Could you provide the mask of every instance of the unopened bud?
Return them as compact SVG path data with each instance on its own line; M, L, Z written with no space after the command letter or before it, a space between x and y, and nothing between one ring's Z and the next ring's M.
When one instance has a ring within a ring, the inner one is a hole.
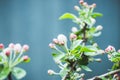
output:
M0 46L0 50L3 50L4 48L4 46L1 42Z
M56 73L52 70L48 70L48 74L50 75L54 75Z
M28 51L29 50L29 46L27 45L23 45L23 51Z
M18 43L14 45L14 50L16 53L20 53L22 48L21 46L22 45Z
M59 43L58 39L54 38L53 41L54 44L58 44Z
M100 25L99 25L96 27L96 31L99 31L103 29L104 28Z
M120 53L120 49L116 52Z
M90 18L92 26L93 25L97 22L96 21L94 18Z
M77 11L81 10L80 9L80 7L78 6L74 6L74 9Z
M55 48L55 44L51 43L49 45L50 48Z
M79 3L82 5L84 2L84 0L80 0Z
M75 27L72 27L71 31L74 33L78 31L79 30Z
M67 41L67 39L65 35L61 34L59 34L57 38L59 42L60 45L64 45Z
M83 6L88 7L88 5L86 1L85 3L84 1Z
M6 48L4 52L6 56L9 56L11 52L10 48Z
M23 55L23 59L25 62L29 60L29 58L26 54L24 57Z
M99 58L94 60L97 62L99 62L103 61Z
M109 45L105 50L106 53L110 53L115 52L115 48L113 46Z
M79 76L84 77L86 75L83 73Z
M79 72L83 69L79 68L76 68L78 69L75 71Z
M14 44L12 43L11 43L8 45L10 46L8 47L13 49L14 48Z
M78 36L72 33L70 35L70 40L75 40L77 37Z
M92 5L94 9L96 6L96 4L94 3Z

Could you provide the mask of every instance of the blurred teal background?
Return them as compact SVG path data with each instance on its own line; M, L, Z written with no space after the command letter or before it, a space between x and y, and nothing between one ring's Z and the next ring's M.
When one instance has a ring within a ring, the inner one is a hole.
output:
M30 46L30 50L25 54L28 54L31 58L31 62L27 64L19 65L28 71L27 72L27 76L22 80L60 80L60 77L56 76L53 77L48 75L47 72L48 69L54 69L55 71L59 71L59 69L54 62L51 55L52 50L48 47L48 45L52 40L55 37L59 34L64 34L68 36L72 27L76 25L74 24L73 24L71 20L58 21L58 17L61 15L66 12L71 12L77 14L73 9L73 5L78 5L78 0L0 0L0 43L4 43L7 47L7 45L12 42L15 43L27 44ZM120 0L86 0L87 2L92 3L94 3L93 2L97 4L97 8L94 10L102 13L105 15L101 18L98 18L97 21L96 25L100 24L104 26L103 32L101 36L97 38L95 38L98 43L102 49L106 48L109 44L115 46L117 49L120 48L120 14ZM87 78L93 77L95 75L99 75L105 72L107 72L108 67L110 69L112 64L107 60L107 56L103 56L98 56L103 59L103 63L93 63L88 66L93 69L93 73L87 73Z

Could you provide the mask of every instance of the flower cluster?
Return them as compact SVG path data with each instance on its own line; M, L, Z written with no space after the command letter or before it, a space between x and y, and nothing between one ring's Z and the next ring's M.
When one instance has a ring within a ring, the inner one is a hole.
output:
M120 48L117 52L113 46L109 45L105 50L105 51L108 55L108 59L113 62L119 62L120 60Z
M75 10L78 12L79 16L77 16L71 13L66 13L59 17L60 20L67 19L73 19L71 20L79 26L80 27L72 27L71 31L72 31L69 36L69 39L63 34L59 34L56 39L55 37L49 45L50 48L54 50L53 54L52 55L54 60L60 69L61 70L57 73L52 70L48 70L48 74L53 75L60 75L62 79L63 80L78 80L78 79L82 80L86 74L82 73L82 70L88 71L92 71L87 65L91 62L95 61L100 62L101 62L101 59L99 58L95 58L93 57L101 54L105 52L98 47L97 42L96 44L92 37L96 37L100 35L103 28L101 25L99 25L95 27L94 25L96 21L95 18L98 17L102 16L102 14L93 12L93 10L96 6L96 4L88 5L87 2L82 1L84 0L79 0L81 1L79 2L81 7L78 6L74 6ZM68 47L67 43L70 43L67 41L70 41L71 44ZM87 43L89 44L86 44Z
M10 43L6 49L3 44L0 44L0 52L1 50L0 55L0 62L1 66L0 67L4 68L1 70L0 77L1 75L0 79L2 79L2 80L6 78L9 74L10 73L11 73L18 79L20 79L24 77L26 73L23 69L16 67L17 65L23 62L29 62L30 60L30 58L26 55L22 54L28 51L29 50L29 46L25 44L26 45L20 46L22 45L18 43L16 44ZM22 76L18 76L16 71L21 71L21 74L24 74ZM5 73L6 71L7 73L3 75L3 73Z

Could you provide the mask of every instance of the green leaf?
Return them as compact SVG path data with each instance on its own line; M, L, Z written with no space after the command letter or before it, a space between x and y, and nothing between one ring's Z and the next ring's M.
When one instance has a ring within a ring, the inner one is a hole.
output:
M81 68L87 71L91 72L92 71L89 67L82 65Z
M3 68L3 69L0 73L0 80L4 80L8 75L10 73L11 69L7 67Z
M26 71L23 69L18 67L14 67L12 71L12 73L17 79L21 79L26 76Z
M73 14L69 13L66 13L59 17L60 20L67 19L75 19L77 17Z
M55 63L56 62L63 58L65 55L64 53L57 53L59 54L54 53L52 54L54 61L55 59Z
M101 17L104 16L100 13L93 13L91 16L94 18L99 17Z
M72 50L79 46L82 42L82 40L77 40L73 41L73 42L71 46L71 50Z
M83 52L95 52L95 50L93 48L92 50L90 46L83 46L80 51Z

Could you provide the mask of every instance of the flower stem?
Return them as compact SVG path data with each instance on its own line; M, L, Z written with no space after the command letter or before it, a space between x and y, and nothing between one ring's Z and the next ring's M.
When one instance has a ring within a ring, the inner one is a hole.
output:
M7 80L12 80L12 77L11 72L10 72L7 78L9 79Z

